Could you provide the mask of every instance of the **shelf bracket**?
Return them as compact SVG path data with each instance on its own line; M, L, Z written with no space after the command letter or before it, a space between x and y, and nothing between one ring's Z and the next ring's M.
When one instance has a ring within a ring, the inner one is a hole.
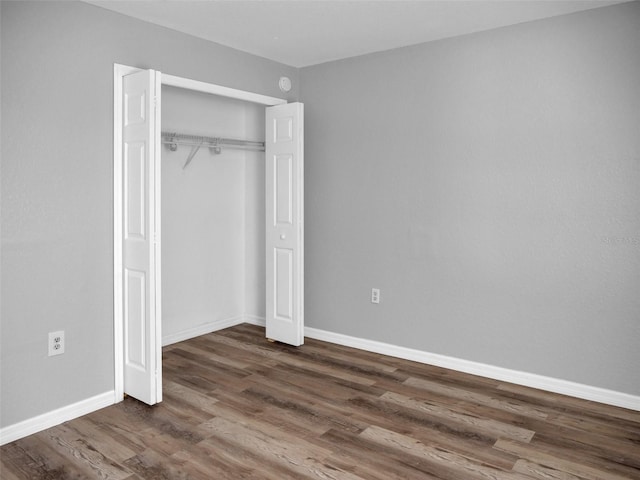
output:
M187 167L193 159L201 147L203 143L202 140L199 145L196 146L192 146L191 150L189 154L185 163L182 168L183 170L187 168Z

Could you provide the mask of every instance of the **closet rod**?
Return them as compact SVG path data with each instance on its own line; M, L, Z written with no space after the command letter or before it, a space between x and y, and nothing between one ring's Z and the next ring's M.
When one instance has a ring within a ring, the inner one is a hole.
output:
M184 145L200 147L220 147L245 148L264 151L265 143L260 141L238 139L219 137L200 136L196 135L186 134L171 132L162 132L163 144L172 145Z
M265 150L263 145L241 145L229 144L220 142L216 143L200 142L188 142L176 140L167 140L160 143L171 146L192 146L208 148L217 148L221 149L222 147L226 148L237 149L245 149L253 151L263 151Z
M191 146L191 150L182 168L186 169L197 153L202 147L209 148L216 154L220 154L223 147L235 149L245 149L253 151L265 151L265 142L217 137L200 136L188 134L181 134L174 132L161 132L163 139L162 143L167 145L171 151L176 151L179 145Z

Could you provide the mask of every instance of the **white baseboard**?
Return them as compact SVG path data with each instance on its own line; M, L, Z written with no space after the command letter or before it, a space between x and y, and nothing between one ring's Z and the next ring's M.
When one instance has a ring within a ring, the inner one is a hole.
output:
M305 326L305 336L320 340L391 356L467 373L570 396L634 410L640 411L640 397L624 393L545 376L518 371L490 365L422 351L371 340L364 339L326 331Z
M625 408L640 411L640 397L624 393L563 380L494 366L398 346L381 342L326 331L305 326L305 336L320 340L391 356L481 376L498 380ZM57 425L116 403L115 391L109 391L87 399L0 429L0 446ZM167 345L242 323L246 323L265 327L265 318L253 315L243 315L195 327L163 338L163 345Z
M2 445L60 424L87 414L115 403L115 391L109 391L81 401L37 416L26 420L0 429L0 445Z
M179 332L163 336L162 341L162 346L170 345L182 341L233 326L247 322L245 316L242 315L228 318L205 323Z
M258 326L265 327L266 325L266 321L264 317L257 316L253 315L247 314L245 316L245 323L247 323Z
M57 425L116 403L115 391L110 391L55 410L0 429L0 445L2 445ZM165 346L246 322L264 326L264 320L259 317L243 315L207 323L169 335L163 337L162 344Z

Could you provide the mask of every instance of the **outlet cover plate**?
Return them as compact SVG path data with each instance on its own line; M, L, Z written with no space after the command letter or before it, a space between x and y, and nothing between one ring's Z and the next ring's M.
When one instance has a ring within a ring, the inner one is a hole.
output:
M379 304L380 302L380 289L376 288L372 288L371 293L371 302L375 304Z
M48 356L53 356L63 354L65 351L64 331L58 331L54 332L49 332L48 351Z

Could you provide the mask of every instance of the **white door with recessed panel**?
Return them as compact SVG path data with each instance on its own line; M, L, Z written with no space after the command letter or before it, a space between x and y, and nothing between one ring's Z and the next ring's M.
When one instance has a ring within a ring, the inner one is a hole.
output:
M160 260L159 250L160 220L156 215L159 210L160 192L159 137L157 133L160 127L160 73L152 70L139 71L123 77L122 172L123 210L122 241L123 261L122 268L123 299L124 371L124 393L151 405L162 401L160 298L159 278Z
M303 103L290 103L266 108L266 159L266 336L269 339L297 346L304 344L304 286L303 189Z

